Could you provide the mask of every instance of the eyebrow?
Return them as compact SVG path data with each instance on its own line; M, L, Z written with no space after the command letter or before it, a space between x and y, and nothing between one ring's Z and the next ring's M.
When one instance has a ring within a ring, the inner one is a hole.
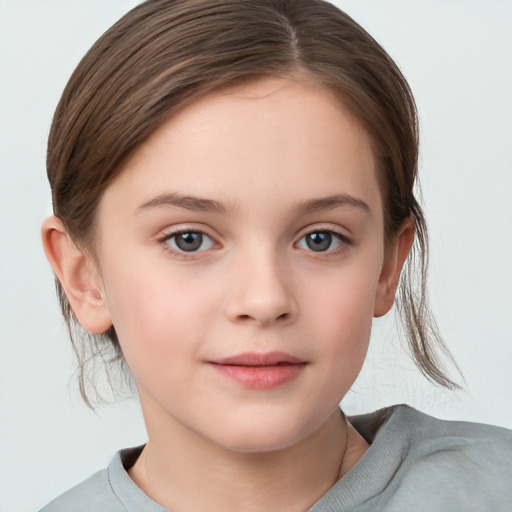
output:
M136 213L139 213L145 210L161 206L174 206L193 211L207 212L214 213L219 213L227 215L235 210L234 206L229 207L215 200L207 199L186 195L182 195L175 193L163 193L149 200L141 205L136 209Z
M333 209L340 207L354 207L362 210L367 213L371 213L370 208L366 202L359 198L346 194L337 194L327 197L309 200L302 202L297 205L297 210L306 214Z
M155 207L166 206L174 206L189 210L210 213L218 213L226 215L233 213L236 209L235 205L228 206L218 201L187 195L182 195L175 193L163 193L145 202L136 209L136 214ZM366 202L359 198L346 194L334 194L336 195L313 199L297 203L296 210L304 214L309 214L321 211L329 210L341 207L354 207L370 213L370 208Z

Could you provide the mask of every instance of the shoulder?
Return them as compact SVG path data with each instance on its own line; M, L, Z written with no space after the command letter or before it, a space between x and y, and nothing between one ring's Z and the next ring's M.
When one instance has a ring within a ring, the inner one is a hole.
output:
M397 406L394 412L396 416L395 429L406 433L408 452L414 457L420 459L442 457L459 459L458 455L462 454L474 463L485 466L499 467L503 470L511 471L510 457L512 453L512 431L504 428L484 424L461 421L451 421L443 420L427 415L407 406Z
M475 506L480 510L512 510L512 492L509 485L512 480L512 431L502 428L477 423L441 420L422 413L406 406L400 406L392 412L390 419L393 435L402 437L402 465L400 469L399 484L394 495L397 502L409 502L410 506L424 498L430 510L440 510L448 503L456 503L460 507L468 509Z
M510 512L512 508L512 463L512 432L506 429L473 423L444 421L437 419L404 405L397 405L368 414L349 417L349 423L369 442L370 447L356 465L333 486L314 506L311 511L332 512L342 510L362 512L384 511L401 512L445 512L449 510L491 510L495 512Z
M44 507L40 512L100 512L104 511L112 512L125 511L123 507L113 491L110 484L107 470L105 469L96 473L86 480L63 494Z
M504 428L484 424L461 421L449 421L436 418L426 414L406 405L398 405L376 411L372 413L349 418L352 425L372 444L376 442L382 445L382 439L386 439L388 447L390 441L399 441L391 444L407 452L412 453L419 457L436 453L466 451L480 455L483 461L488 456L495 462L506 459L512 449L512 431Z
M88 479L65 493L43 508L40 512L120 512L144 510L148 512L165 512L164 508L154 502L132 481L125 468L131 467L139 455L143 447L139 447L122 450L116 453L112 459L107 469L97 472Z

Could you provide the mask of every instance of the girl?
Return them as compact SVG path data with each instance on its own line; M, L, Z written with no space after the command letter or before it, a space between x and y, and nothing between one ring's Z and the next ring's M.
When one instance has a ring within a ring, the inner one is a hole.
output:
M75 71L57 108L48 143L48 169L55 214L43 224L43 245L55 273L62 310L78 355L90 352L129 368L136 384L148 432L146 445L118 452L108 467L48 505L43 511L80 510L248 510L420 510L475 509L509 510L512 504L509 488L512 448L510 431L476 424L442 422L402 405L347 419L337 405L356 379L365 357L373 318L389 312L399 287L398 302L414 360L426 377L443 386L456 387L439 366L436 351L446 352L430 318L425 296L426 229L423 213L413 193L417 172L418 140L415 105L407 83L389 56L363 29L336 8L320 0L273 1L149 0L131 11L98 40ZM407 265L412 249L421 260L417 277ZM87 399L83 373L80 386Z

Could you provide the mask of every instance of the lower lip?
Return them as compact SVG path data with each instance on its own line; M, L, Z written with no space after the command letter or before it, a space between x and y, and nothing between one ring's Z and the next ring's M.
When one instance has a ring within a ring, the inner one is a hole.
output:
M273 389L282 386L298 377L305 367L307 363L291 363L289 364L283 364L275 366L246 366L234 365L214 364L210 365L218 372L236 381L246 388L266 390L267 389Z

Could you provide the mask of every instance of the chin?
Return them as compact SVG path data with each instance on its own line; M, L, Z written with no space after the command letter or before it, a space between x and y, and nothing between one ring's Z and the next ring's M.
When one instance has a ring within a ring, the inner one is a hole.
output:
M225 448L235 452L246 453L254 453L273 452L286 449L299 443L310 435L315 429L310 426L303 426L303 428L289 417L283 418L278 421L268 418L257 417L246 423L241 421L228 424L230 428L222 432L218 432L217 443Z
M303 438L299 436L294 437L288 436L276 437L278 436L267 436L261 435L258 439L253 436L249 438L242 437L238 437L235 439L230 439L230 441L226 448L234 452L245 453L269 453L284 450L299 443Z

